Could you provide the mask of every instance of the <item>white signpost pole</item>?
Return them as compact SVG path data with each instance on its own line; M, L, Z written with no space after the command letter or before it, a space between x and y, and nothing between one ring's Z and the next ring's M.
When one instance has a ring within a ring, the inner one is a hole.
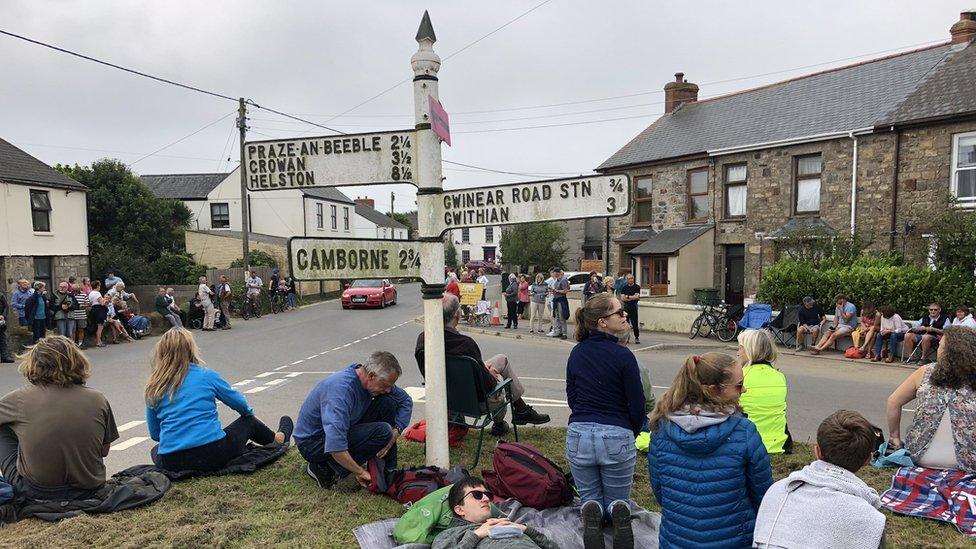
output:
M438 236L423 238L421 265L424 282L422 289L424 304L425 371L427 428L426 447L427 464L449 469L447 400L443 327L442 298L445 287L443 280L444 249L443 240ZM417 162L415 177L419 195L440 193L442 189L441 148L440 140L432 129L429 108L429 97L438 98L438 82L437 75L441 60L432 47L436 39L428 13L425 12L416 37L419 47L410 60L413 72ZM433 234L435 220L432 213L420 210L418 217L420 235Z

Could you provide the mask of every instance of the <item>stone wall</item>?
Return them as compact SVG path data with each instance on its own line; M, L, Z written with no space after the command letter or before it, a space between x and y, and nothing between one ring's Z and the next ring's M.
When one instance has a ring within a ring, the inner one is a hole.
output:
M33 280L35 275L34 266L34 258L30 256L8 256L0 258L0 276L2 276L8 294L12 291L18 279L23 278ZM59 280L74 276L79 279L90 274L89 256L67 255L65 256L52 256L52 279L55 283Z

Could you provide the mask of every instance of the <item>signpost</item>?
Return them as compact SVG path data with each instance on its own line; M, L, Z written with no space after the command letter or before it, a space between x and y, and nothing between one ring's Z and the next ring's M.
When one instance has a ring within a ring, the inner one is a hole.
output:
M432 96L429 99L429 108L431 119L431 124L433 132L444 142L449 146L451 145L449 118L448 114L439 101Z
M357 239L294 237L288 241L288 251L290 272L295 279L301 281L313 281L334 279L383 278L421 278L420 242L403 240Z

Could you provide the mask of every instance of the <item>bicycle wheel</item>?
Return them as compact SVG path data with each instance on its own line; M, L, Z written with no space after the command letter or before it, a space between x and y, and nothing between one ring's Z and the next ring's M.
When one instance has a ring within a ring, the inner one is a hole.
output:
M277 296L271 299L271 309L274 314L278 314L282 309L283 301Z
M722 317L716 327L716 333L719 339L724 342L730 342L735 338L738 332L738 323L733 319Z
M704 319L705 318L701 315L694 320L689 333L689 338L692 339L699 335L702 325Z
M241 309L241 316L244 321L248 320L250 315L249 314L249 310L248 312L249 307L248 303L246 301L242 304Z

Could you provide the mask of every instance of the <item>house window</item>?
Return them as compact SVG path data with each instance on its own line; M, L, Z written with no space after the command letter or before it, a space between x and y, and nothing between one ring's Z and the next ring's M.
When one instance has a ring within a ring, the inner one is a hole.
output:
M229 213L229 203L212 203L210 207L211 219L211 228L230 228Z
M794 211L798 214L814 214L819 213L820 207L822 160L821 154L809 156L797 157L795 167L795 177L796 181L794 194L795 198Z
M725 217L730 218L735 218L744 217L746 213L747 181L747 166L744 164L725 166Z
M344 230L348 231L349 229L349 221L350 211L348 207L344 207L344 218L343 216L344 224Z
M688 222L705 221L709 218L708 182L708 168L688 170Z
M324 228L324 206L320 203L316 203L316 226L319 230Z
M652 222L652 177L648 176L644 177L639 177L635 178L635 190L634 195L635 197L636 223L648 223Z
M461 258L463 263L468 263L470 260L470 251L468 250L462 250L461 254Z
M952 192L960 203L976 204L976 132L962 134L953 135L952 182Z
M461 231L461 241L462 243L466 243L470 242L470 230L467 228L463 228Z
M48 293L52 291L53 269L52 262L52 257L33 257L34 271L34 280L43 282L46 284Z
M30 193L30 199L32 216L33 230L37 232L50 232L50 218L51 206L48 192L31 190Z
M331 213L331 227L333 231L337 229L337 205L330 205Z
M485 230L485 243L489 243L493 242L493 227L486 227Z

